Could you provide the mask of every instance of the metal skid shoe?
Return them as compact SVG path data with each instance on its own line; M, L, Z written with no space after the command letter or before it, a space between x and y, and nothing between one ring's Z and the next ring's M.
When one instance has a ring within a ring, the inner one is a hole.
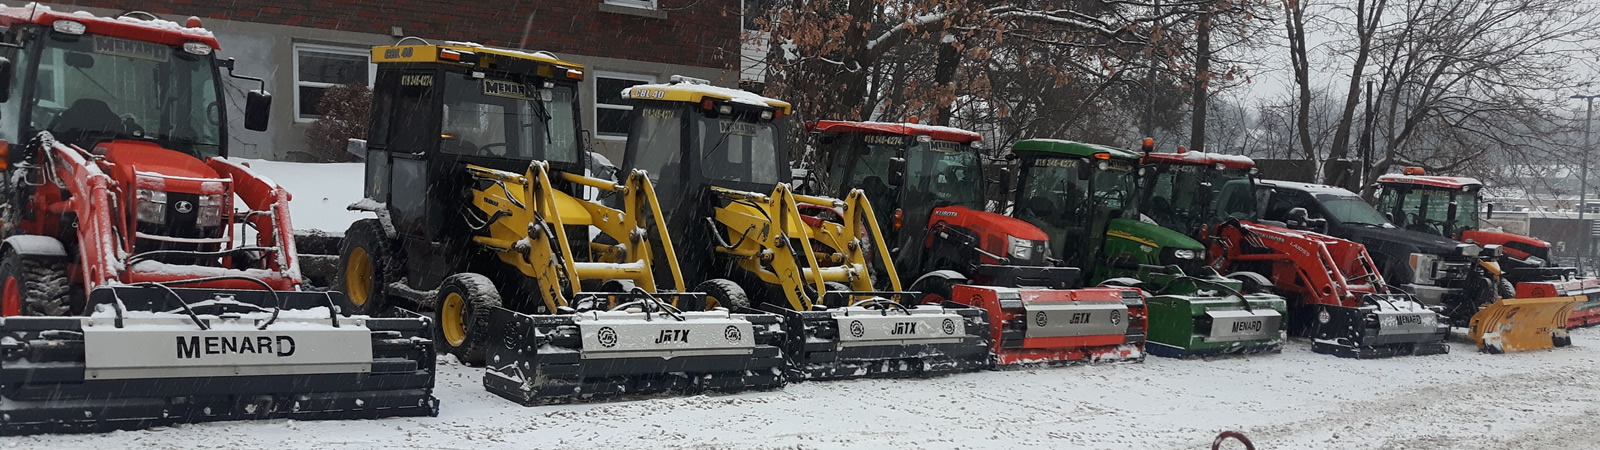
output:
M1147 328L1144 298L1138 289L1109 287L1074 289L1037 289L966 285L957 285L952 290L952 300L986 310L991 320L989 331L997 365L1036 364L1058 364L1082 362L1143 361Z
M672 392L734 391L779 388L785 383L781 346L785 336L779 316L767 314L732 313L725 310L707 311L682 311L645 294L613 308L558 315L529 315L498 307L490 311L488 335L492 341L488 351L484 383L486 390L526 406L587 401L629 395L642 395ZM612 293L599 296L626 296L633 295Z
M156 285L122 285L94 289L89 296L87 317L6 317L0 325L0 435L128 430L183 423L248 419L287 418L306 420L438 415L439 403L433 396L435 355L426 318L339 317L331 306L343 300L341 293L168 288Z
M1249 294L1242 296L1207 296L1161 295L1151 297L1146 300L1150 318L1149 340L1145 348L1151 355L1174 358L1198 357L1237 354L1272 353L1281 352L1286 338L1284 318L1287 314L1287 302L1280 297L1272 295Z
M1444 342L1450 331L1448 321L1438 313L1402 294L1367 294L1362 307L1351 307L1332 305L1313 305L1315 312L1311 329L1314 352L1342 357L1366 359L1411 355L1418 356L1448 353L1449 348Z
M987 318L982 310L960 306L921 305L905 306L888 298L894 296L913 297L907 292L829 291L824 296L825 302L834 296L863 299L844 307L807 311L797 311L765 303L760 308L783 316L789 336L786 347L789 358L788 369L794 377L807 380L827 380L872 377L923 377L985 369L992 365L989 348Z

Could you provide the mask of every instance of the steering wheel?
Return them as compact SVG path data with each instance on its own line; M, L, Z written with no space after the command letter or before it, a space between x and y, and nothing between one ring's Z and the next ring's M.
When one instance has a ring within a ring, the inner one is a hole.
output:
M207 106L207 120L211 126L216 126L220 125L220 112L221 104L217 101L212 101Z
M126 132L133 135L142 137L146 136L145 129L134 121L133 117L130 115L122 118L121 124Z
M509 151L508 143L491 143L477 147L474 153L480 155L491 154L494 156L504 157L508 155ZM492 148L500 148L499 152L488 150Z

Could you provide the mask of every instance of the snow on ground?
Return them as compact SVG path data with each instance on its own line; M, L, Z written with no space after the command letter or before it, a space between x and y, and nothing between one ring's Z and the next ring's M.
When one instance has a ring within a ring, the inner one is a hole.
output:
M364 165L359 163L314 164L245 159L237 159L249 164L252 171L273 180L291 193L291 216L296 230L319 230L341 233L345 231L350 223L362 218L371 217L370 213L346 210L347 206L362 199L364 192Z
M1296 340L1281 354L1202 360L1149 359L1145 363L988 371L925 379L796 383L777 391L674 397L563 406L523 407L483 391L482 372L442 357L436 394L443 404L440 417L314 422L284 420L201 424L133 432L0 438L0 448L102 449L107 448L316 448L320 449L679 448L695 449L838 448L1020 448L1201 449L1221 430L1241 430L1265 448L1413 449L1581 448L1594 446L1592 434L1600 425L1600 328L1574 331L1575 347L1506 355L1480 355L1471 345L1455 342L1449 355L1357 361L1310 353L1308 342ZM296 228L341 231L360 215L343 209L361 196L361 164L312 165L251 160L252 167L292 190Z
M28 448L418 448L441 449L564 448L810 449L815 448L1029 448L1202 449L1222 430L1241 430L1264 448L1418 449L1580 448L1593 446L1593 432L1600 419L1600 328L1574 331L1577 347L1507 355L1486 355L1458 342L1448 355L1357 361L1310 353L1308 342L1296 340L1283 354L1203 360L1148 359L1145 363L986 371L928 379L798 382L778 391L663 398L561 406L523 407L482 390L482 371L442 361L436 395L444 402L440 417L327 422L275 421L218 423L109 434L2 438L0 446Z

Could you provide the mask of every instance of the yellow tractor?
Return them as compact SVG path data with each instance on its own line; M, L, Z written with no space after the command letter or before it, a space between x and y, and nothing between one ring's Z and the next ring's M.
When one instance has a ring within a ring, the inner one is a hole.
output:
M620 183L577 175L586 156L578 146L577 94L584 68L549 55L454 43L380 47L372 49L378 68L371 141L367 142L366 199L351 207L377 215L353 224L343 240L341 286L355 290L346 311L377 313L393 305L431 314L441 348L468 365L487 365L486 389L522 404L541 404L667 391L733 390L782 386L782 330L778 316L706 309L704 295L686 290L652 185L642 173L631 173ZM595 188L619 202L614 208L578 196L584 188ZM612 245L589 245L590 229L610 238ZM707 280L709 286L732 284L726 280Z
M785 184L790 178L784 121L790 110L790 104L739 90L712 86L703 80L674 76L671 83L639 85L626 89L621 96L634 106L623 164L624 173L644 170L657 183L666 213L666 228L678 232L685 277L695 280L729 277L738 283L705 283L706 302L740 311L756 310L784 315L790 375L801 379L830 379L869 376L920 376L990 367L987 317L978 309L956 305L915 305L915 294L903 291L874 212L862 191L852 190L844 200L796 194Z

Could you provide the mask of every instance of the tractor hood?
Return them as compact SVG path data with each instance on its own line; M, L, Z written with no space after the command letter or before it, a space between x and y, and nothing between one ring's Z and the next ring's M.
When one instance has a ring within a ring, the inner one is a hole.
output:
M1201 243L1179 232L1157 225L1135 220L1118 218L1111 221L1108 231L1108 236L1125 239L1157 248L1170 248L1202 250L1206 247Z
M157 144L149 142L129 140L118 140L97 144L95 153L104 154L105 161L115 165L111 171L114 178L121 182L133 185L137 184L135 171L156 174L167 177L177 177L191 180L176 180L168 179L158 190L194 193L201 193L202 189L200 179L215 179L220 178L215 170L199 159L189 154L164 148Z
M1459 242L1433 234L1400 228L1384 228L1357 226L1350 226L1345 229L1342 237L1362 244L1368 248L1369 252L1386 254L1394 257L1407 256L1412 253L1420 253L1436 255L1457 255L1456 248Z
M1004 215L985 211L974 210L963 206L948 206L935 209L930 218L929 225L942 222L955 226L971 229L982 234L1000 234L1021 239L1033 241L1045 241L1050 238L1046 233L1031 223Z
M1473 230L1467 230L1462 233L1462 239L1481 245L1502 245L1505 254L1520 259L1525 259L1530 255L1544 258L1548 257L1550 245L1547 241L1527 236L1510 233Z

